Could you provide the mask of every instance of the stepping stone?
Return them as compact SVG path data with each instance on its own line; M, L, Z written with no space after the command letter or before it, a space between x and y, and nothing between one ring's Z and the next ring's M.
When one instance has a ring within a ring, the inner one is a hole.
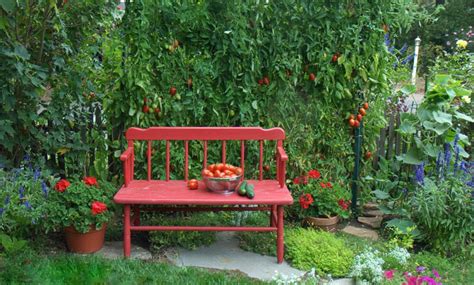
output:
M179 266L191 266L205 268L210 268L224 270L237 270L244 273L250 277L268 281L275 277L276 271L287 276L302 276L305 272L291 267L285 260L282 264L278 264L275 256L266 256L255 253L245 251L239 248L239 241L234 232L222 232L216 234L217 239L215 243L207 247L201 247L192 251L181 248L176 248L176 255L172 256L168 256L171 262Z
M342 233L343 232L356 236L363 238L366 238L374 240L378 240L379 237L377 231L370 229L352 226L350 225L349 225L342 229Z
M358 217L358 222L361 222L359 223L372 227L370 228L376 229L380 228L383 218L382 216L376 216L374 217Z
M384 216L384 213L380 210L367 210L363 212L363 215L366 217L376 217L380 216L380 217Z
M114 241L110 242L105 242L103 248L99 251L94 254L110 259L116 259L124 257L123 252L123 243L120 241ZM152 259L152 254L147 250L139 246L132 244L131 247L131 254L130 258L133 259L147 260Z
M372 202L368 202L363 205L364 210L377 210L379 209L379 205L376 203Z

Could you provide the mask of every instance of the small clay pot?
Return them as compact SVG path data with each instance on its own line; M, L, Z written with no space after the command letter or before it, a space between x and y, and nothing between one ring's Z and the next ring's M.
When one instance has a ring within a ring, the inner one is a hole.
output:
M98 251L103 247L106 228L107 224L104 224L101 229L97 230L95 226L91 226L89 231L85 233L80 233L72 226L67 227L64 229L65 233L66 243L69 251L77 253L92 253Z
M306 217L304 220L305 223L315 228L321 229L330 232L332 232L336 231L336 227L339 221L339 216L328 217Z

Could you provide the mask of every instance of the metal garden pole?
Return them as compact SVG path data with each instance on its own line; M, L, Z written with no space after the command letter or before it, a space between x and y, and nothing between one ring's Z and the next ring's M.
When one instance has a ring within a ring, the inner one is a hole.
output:
M413 68L412 73L411 82L414 86L416 83L417 63L418 59L419 49L421 41L421 40L418 36L415 40L415 46L414 57Z

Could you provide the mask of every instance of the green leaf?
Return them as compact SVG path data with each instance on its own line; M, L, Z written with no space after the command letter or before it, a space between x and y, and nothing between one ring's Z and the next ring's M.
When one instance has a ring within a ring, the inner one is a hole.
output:
M451 124L452 122L452 115L444 112L438 111L434 111L433 114L434 120L439 123L447 123Z
M372 192L376 197L377 199L384 200L390 198L390 195L387 193L383 191L376 189L378 190L376 190Z
M429 156L436 158L441 151L442 151L441 147L440 147L436 145L431 144L427 143L423 148L424 153Z
M412 147L408 152L400 157L400 158L403 162L404 163L413 165L417 165L421 163L423 159L423 152L418 149L419 148Z
M451 126L453 124L449 123L440 123L428 121L424 121L426 122L423 122L423 125L426 129L434 131L437 135L441 135L445 133Z
M408 134L412 134L416 133L416 129L414 125L408 121L403 121L400 125L399 129L397 131L401 133L406 135Z
M21 45L16 45L14 51L16 55L26 60L28 60L30 59L30 55L27 50L24 46L20 44Z
M406 234L410 233L414 236L416 237L420 234L419 230L416 229L416 225L413 221L405 219L393 219L386 223L387 228L388 227L394 227L399 229L402 233ZM409 228L414 229L409 232Z
M255 101L252 101L251 105L253 109L258 110L258 104L257 100L253 100Z
M470 122L474 122L474 119L471 117L463 113L457 112L455 112L454 116L459 119L464 120Z
M0 0L0 5L4 11L10 14L11 13L16 9L16 1L14 0L2 0L1 2Z

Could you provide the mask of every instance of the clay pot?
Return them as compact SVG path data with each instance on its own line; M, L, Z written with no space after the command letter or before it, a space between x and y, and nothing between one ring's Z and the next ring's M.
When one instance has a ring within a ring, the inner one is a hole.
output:
M83 233L78 232L73 226L67 227L64 229L65 233L66 243L69 251L77 253L92 253L97 251L101 249L104 243L104 239L107 224L104 224L100 230L95 229L92 225L89 232Z
M315 228L321 229L329 232L333 232L336 231L336 227L338 222L339 222L339 216L328 217L306 217L304 220L305 223Z

